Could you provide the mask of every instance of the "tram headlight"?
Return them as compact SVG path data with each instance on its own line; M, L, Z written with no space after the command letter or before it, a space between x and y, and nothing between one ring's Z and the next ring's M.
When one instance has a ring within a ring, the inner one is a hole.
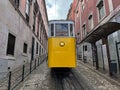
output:
M60 42L59 44L62 48L65 44L64 42Z

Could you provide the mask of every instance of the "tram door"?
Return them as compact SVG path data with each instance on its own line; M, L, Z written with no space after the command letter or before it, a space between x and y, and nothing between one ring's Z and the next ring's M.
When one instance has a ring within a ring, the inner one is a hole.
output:
M116 43L117 51L117 55L119 67L119 73L120 71L120 42L118 42Z

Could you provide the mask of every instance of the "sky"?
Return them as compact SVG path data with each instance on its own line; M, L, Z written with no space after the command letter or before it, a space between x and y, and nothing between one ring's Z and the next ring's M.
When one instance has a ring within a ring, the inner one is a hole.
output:
M68 11L72 2L74 1L72 0L44 0L46 1L46 5L48 17L49 20L62 19L66 19Z

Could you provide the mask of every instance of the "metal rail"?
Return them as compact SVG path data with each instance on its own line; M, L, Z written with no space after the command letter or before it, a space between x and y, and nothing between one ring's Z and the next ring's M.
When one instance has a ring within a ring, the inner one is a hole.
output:
M84 90L84 88L79 81L79 77L78 79L76 76L77 73L76 73L71 70L70 74L68 78L70 79L71 83L74 87L75 89L73 90Z
M63 85L62 78L63 80L61 73L57 73L59 72L55 69L52 69L51 72L52 78L54 82L54 86L53 86L55 90L63 90L63 86L61 85Z
M82 77L77 77L80 75L74 70L76 69L70 69L72 70L68 69L63 68L65 69L52 69L51 72L52 77L53 81L54 85L53 83L54 87L53 85L54 89L52 90L94 90L92 89L87 85L86 86L82 84L85 84L83 80L82 82L80 78Z

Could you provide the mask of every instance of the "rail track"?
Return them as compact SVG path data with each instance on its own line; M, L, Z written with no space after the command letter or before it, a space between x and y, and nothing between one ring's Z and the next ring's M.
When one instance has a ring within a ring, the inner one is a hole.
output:
M81 79L83 77L80 77L78 73L77 73L75 69L52 69L51 72L51 74L53 82L52 81L53 85L52 87L55 87L51 90L93 90L90 86L83 82L85 81Z

